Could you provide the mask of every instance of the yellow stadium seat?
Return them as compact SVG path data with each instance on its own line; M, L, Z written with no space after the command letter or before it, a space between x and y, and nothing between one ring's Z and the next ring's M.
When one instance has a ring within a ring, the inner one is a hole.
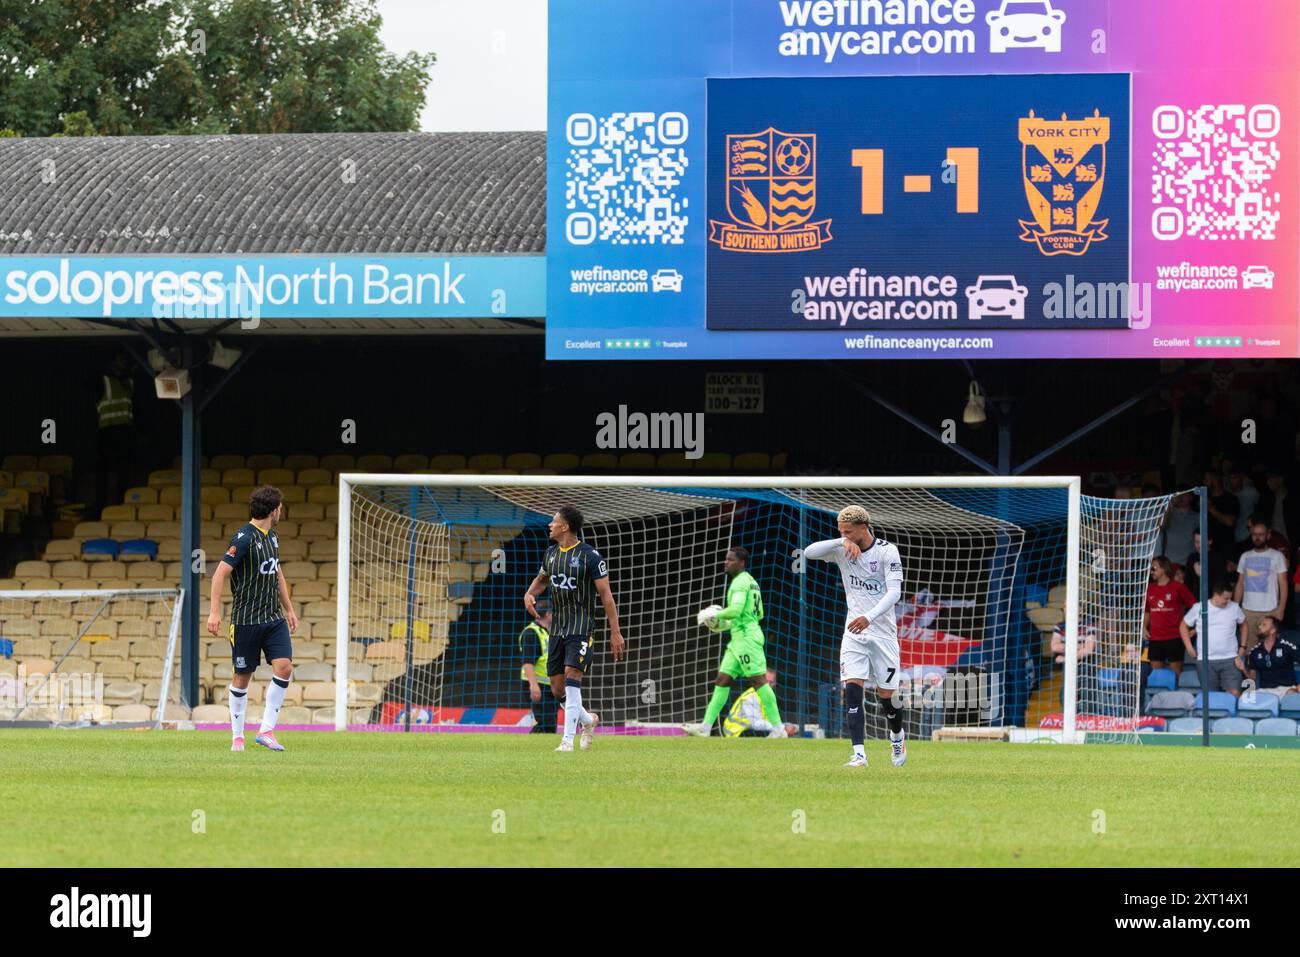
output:
M628 452L619 457L618 468L623 471L646 472L653 470L656 464L656 458L653 453L645 452Z
M147 486L128 488L124 495L123 503L138 506L158 503L158 489Z
M302 469L297 475L296 484L300 486L309 488L315 486L329 486L334 484L333 475L329 470L320 468Z
M30 560L17 563L14 574L18 579L31 579L36 578L47 579L51 577L51 566L49 562L43 561Z
M248 468L258 472L269 469L276 469L282 467L282 456L272 453L259 453L248 456L244 464Z
M337 488L332 486L315 486L308 489L308 503L324 505L329 504L337 504L339 493Z
M108 523L136 521L137 513L136 506L132 504L123 504L104 507L101 513L101 520Z
M396 456L393 460L392 467L394 471L403 472L415 472L429 468L428 457L418 453L409 453Z
M236 454L221 454L212 457L209 464L210 468L220 471L231 469L245 468L245 460L244 456Z
M356 471L354 456L344 453L335 453L320 457L319 467L336 473L343 471Z
M542 458L539 454L530 452L515 452L506 457L504 461L504 467L522 472L528 469L542 468Z
M0 488L0 512L13 511L23 514L27 513L30 503L30 495L26 489L10 488Z
M214 506L231 502L231 497L230 490L224 487L219 486L203 487L201 493L201 501L206 504Z
M140 521L149 522L161 521L170 523L176 519L176 511L174 506L167 504L155 504L142 504L138 506L136 518Z
M493 453L484 453L470 456L467 460L466 467L475 472L484 473L503 468L504 460L501 455Z
M74 539L55 539L47 543L44 557L46 561L72 560L80 558L81 546L80 542Z
M281 567L287 580L291 581L304 580L315 580L318 576L318 565L311 561L289 561L281 563Z
M110 681L121 681L128 682L134 680L137 663L127 659L110 659L99 662L97 671L103 675L106 683Z
M280 487L294 484L295 478L295 470L278 467L261 468L257 473L256 482L260 485L269 485Z
M319 456L312 454L299 454L286 455L282 464L284 468L291 469L296 471L318 467L319 463Z
M771 470L778 473L784 473L788 459L788 453L783 452L773 455L771 462Z
M466 467L466 459L463 454L438 454L430 457L428 467L432 472L448 472L457 469L462 469Z
M41 456L36 467L54 476L70 477L73 472L74 459L70 455L50 454Z
M582 462L578 455L570 453L550 453L545 456L542 463L542 467L560 472L566 472L578 468Z
M39 461L36 456L16 454L5 455L5 457L0 463L0 467L8 471L15 472L27 470L33 470L39 468Z
M661 453L656 460L656 468L661 471L678 472L691 469L693 465L692 461L686 458L685 453L676 451Z
M50 485L48 473L35 469L18 471L14 474L14 488L21 489L26 489L32 494L48 494Z
M176 507L179 514L179 507L182 505L183 493L181 486L168 486L159 489L159 503L169 505Z
M121 562L111 560L103 562L96 563L92 576L98 580L125 580L127 565Z
M282 497L282 501L287 505L303 503L307 501L307 489L301 486L295 485L286 485L280 488Z
M146 526L143 522L132 520L125 521L114 521L110 528L110 536L120 542L125 540L143 538L145 534Z
M181 474L179 470L170 469L168 470L156 470L149 473L147 484L152 487L158 488L168 486L181 485Z
M256 481L256 474L251 468L233 468L224 470L221 477L221 485L228 487L253 486Z
M20 665L24 668L28 676L41 675L47 675L54 672L55 663L52 659L44 658L25 658L20 661Z
M12 472L6 471L0 471L0 488L14 488L14 477Z
M215 486L221 484L221 478L223 470L214 468L204 468L200 470L200 486Z
M60 579L84 579L88 577L88 564L79 560L62 560L53 564L52 571L54 577Z
M356 465L356 471L374 473L389 472L393 471L393 461L392 456L385 454L368 454L358 457Z
M617 468L618 460L616 456L610 453L586 453L581 460L581 467L586 468L604 470L612 470Z

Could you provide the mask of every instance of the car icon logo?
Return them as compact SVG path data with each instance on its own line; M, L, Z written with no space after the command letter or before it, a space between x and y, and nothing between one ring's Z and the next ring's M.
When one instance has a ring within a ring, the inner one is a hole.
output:
M986 18L990 28L990 53L1004 53L1011 49L1035 48L1054 53L1061 53L1062 37L1061 25L1066 21L1066 13L1062 10L1053 9L1050 0L1003 0L1000 9L988 13Z
M1274 286L1275 273L1266 266L1260 265L1246 267L1242 274L1242 290L1257 289L1273 290Z
M969 310L968 318L975 321L984 318L1007 318L1023 321L1025 315L1025 302L1028 292L1026 287L1018 285L1015 277L1011 275L990 275L979 277L976 284L966 289Z
M652 275L652 288L653 292L671 291L679 293L682 291L683 276L676 269L661 269Z

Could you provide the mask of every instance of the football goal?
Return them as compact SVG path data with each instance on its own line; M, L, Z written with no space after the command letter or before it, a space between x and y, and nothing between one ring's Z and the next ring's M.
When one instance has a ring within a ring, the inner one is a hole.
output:
M560 505L574 505L585 514L584 539L605 557L628 651L620 663L610 655L603 611L596 611L595 649L583 701L612 725L667 725L700 719L727 637L696 624L699 608L721 601L727 581L722 562L729 547L743 546L763 596L766 650L784 720L831 735L843 734L838 652L847 607L836 565L802 559L803 547L838 535L835 516L848 503L867 507L875 534L898 545L904 568L903 596L896 607L906 722L910 733L926 735L939 728L1025 726L1051 716L1073 741L1082 715L1106 718L1110 730L1133 730L1139 707L1141 628L1147 575L1169 499L1117 500L1083 497L1078 477L777 478L419 474L342 474L339 483L336 723L346 728L352 686L363 680L383 687L372 723L528 723L531 719L521 662L536 655L536 639L520 637L528 618L521 601L548 545L547 524ZM875 735L885 730L872 707Z

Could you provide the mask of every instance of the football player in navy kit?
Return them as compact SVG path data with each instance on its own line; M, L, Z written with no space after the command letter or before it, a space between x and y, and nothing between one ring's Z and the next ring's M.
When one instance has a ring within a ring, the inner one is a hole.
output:
M208 630L214 637L220 633L224 585L229 578L233 599L229 632L234 673L229 691L233 751L244 751L244 721L249 681L264 656L275 672L267 692L262 720L256 743L276 752L285 750L273 733L292 674L291 634L298 626L286 579L279 565L278 538L273 529L283 515L282 494L275 486L261 486L250 496L250 521L236 532L213 575Z
M564 734L557 751L572 752L575 733L581 728L580 750L589 750L599 715L583 709L581 689L583 678L589 665L593 641L594 613L597 601L602 604L611 629L610 644L615 660L622 660L625 644L619 625L616 605L609 585L607 563L598 552L580 538L584 520L581 512L573 506L563 506L555 514L548 527L553 544L546 551L538 573L524 595L524 606L530 617L537 618L536 600L548 587L552 613L547 671L553 694L564 706Z

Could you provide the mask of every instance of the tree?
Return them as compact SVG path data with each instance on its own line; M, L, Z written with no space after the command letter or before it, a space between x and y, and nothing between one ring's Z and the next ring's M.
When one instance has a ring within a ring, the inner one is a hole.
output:
M0 127L24 136L282 132L400 131L417 129L435 56L413 53L399 57L386 50L379 38L381 20L373 0L41 0L0 0Z

